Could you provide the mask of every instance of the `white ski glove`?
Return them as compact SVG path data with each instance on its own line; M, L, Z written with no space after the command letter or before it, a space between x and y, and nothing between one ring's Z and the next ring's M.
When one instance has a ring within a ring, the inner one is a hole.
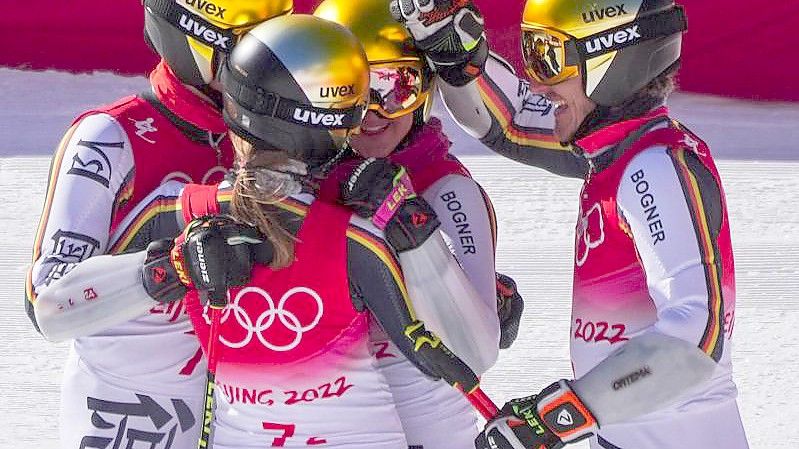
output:
M404 24L414 38L417 46L424 53L432 67L444 81L453 86L462 86L469 83L483 72L488 53L488 47L485 36L483 19L478 9L471 0L391 0L391 9L393 17Z

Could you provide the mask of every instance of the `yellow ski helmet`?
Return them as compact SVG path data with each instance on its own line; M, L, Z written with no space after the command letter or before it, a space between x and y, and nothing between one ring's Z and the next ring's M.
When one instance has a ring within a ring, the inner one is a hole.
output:
M527 0L521 25L522 50L528 75L542 84L555 84L576 76L582 75L586 95L597 104L604 106L619 104L677 62L680 58L682 33L688 28L683 9L671 0Z
M371 89L369 108L388 118L395 118L415 111L420 121L426 121L432 106L433 74L424 58L416 48L412 37L402 24L395 20L390 13L389 0L325 0L315 10L314 15L335 22L348 28L361 41L369 61L371 73L370 85Z
M220 55L229 53L242 35L265 20L293 12L293 0L143 0L145 11L145 39L160 56L166 60L172 70L181 81L190 85L199 86L210 83L214 78Z

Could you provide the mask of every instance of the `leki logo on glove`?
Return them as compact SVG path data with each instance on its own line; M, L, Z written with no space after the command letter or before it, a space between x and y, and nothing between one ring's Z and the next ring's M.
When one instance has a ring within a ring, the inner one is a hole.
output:
M592 207L587 212L582 214L577 226L575 248L575 261L577 266L583 266L587 259L590 250L596 248L601 245L604 241L605 236L604 231L604 221L599 203L594 203Z
M315 328L322 318L324 310L322 298L313 290L306 287L296 287L287 291L276 304L267 292L257 287L248 287L241 290L224 310L220 322L224 325L232 316L238 325L244 332L227 332L227 337L220 335L219 341L229 348L238 349L247 346L255 337L265 347L273 351L282 352L290 351L299 345L304 334ZM230 333L237 333L237 338L230 337ZM247 299L246 309L241 304ZM265 310L258 314L265 304ZM292 307L289 311L289 301ZM252 318L257 314L257 318Z
M562 409L559 413L557 417L557 423L563 426L571 426L574 424L574 420L571 414L566 409Z

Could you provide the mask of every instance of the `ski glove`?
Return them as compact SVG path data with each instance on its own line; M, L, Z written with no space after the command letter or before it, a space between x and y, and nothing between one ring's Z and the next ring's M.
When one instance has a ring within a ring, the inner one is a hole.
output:
M575 442L591 436L597 432L598 424L590 411L571 388L566 380L561 380L550 385L537 395L512 400L504 405L499 415L487 423L486 427L475 441L475 448L480 449L560 449L566 444Z
M471 0L392 0L390 7L395 19L404 24L416 41L416 46L425 54L428 61L433 68L446 83L457 87L466 85L483 72L489 52L484 30L484 22L479 10Z
M523 299L518 292L516 284L514 280L508 276L500 273L496 273L497 307L500 325L500 341L499 345L500 349L508 349L516 339L518 334L519 326L524 307Z
M479 385L479 380L475 373L459 358L454 354L441 342L440 338L425 328L423 322L415 321L405 328L405 335L414 342L414 351L425 369L422 370L436 378L440 378L454 387L469 393Z
M438 229L440 223L433 209L423 198L416 196L412 184L404 167L398 166L386 159L368 158L356 167L350 177L340 183L340 194L341 202L363 218L370 218L375 225L384 231L388 243L398 252L415 249L425 242L430 235Z
M185 295L187 291L185 285L181 282L177 271L170 262L170 252L173 246L173 240L169 239L164 239L151 242L146 249L146 256L142 272L142 282L146 291L153 300L162 303L167 303L181 300Z
M182 234L175 240L175 244L171 252L171 260L181 282L198 290L215 306L224 307L226 300L226 293L229 288L246 285L250 280L253 263L270 264L273 257L273 248L269 240L263 237L256 228L236 221L233 217L223 215L200 217L189 223Z

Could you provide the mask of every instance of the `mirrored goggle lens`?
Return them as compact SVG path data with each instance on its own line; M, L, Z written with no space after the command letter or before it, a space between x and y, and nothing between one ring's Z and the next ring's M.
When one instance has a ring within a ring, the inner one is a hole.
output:
M386 114L396 116L413 111L420 105L423 94L423 74L419 68L406 66L404 67L382 68L372 68L370 79L370 109L374 109Z
M561 77L564 72L565 59L565 54L564 39L560 37L543 30L523 30L522 37L522 48L526 67L543 82L554 81Z

